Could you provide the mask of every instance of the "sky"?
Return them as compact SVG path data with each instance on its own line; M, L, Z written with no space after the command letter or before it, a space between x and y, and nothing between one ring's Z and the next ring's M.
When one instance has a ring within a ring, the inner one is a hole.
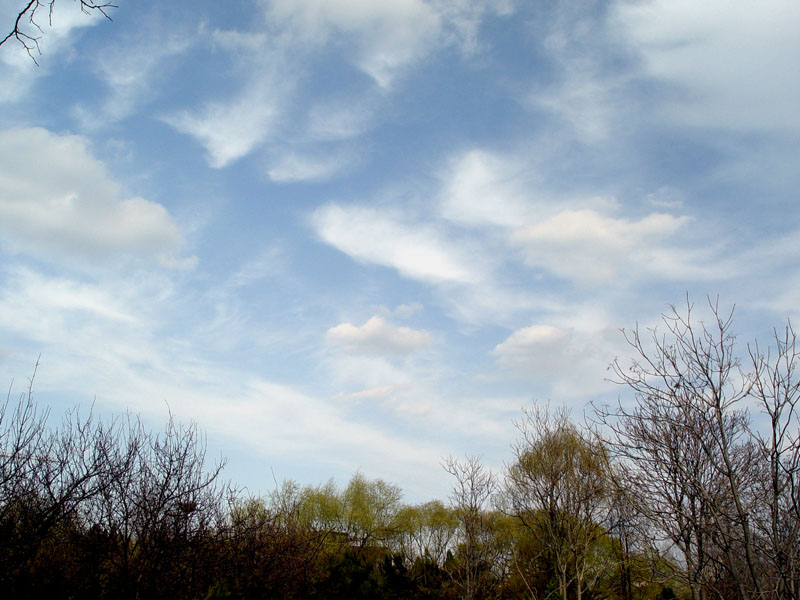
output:
M254 493L268 493L280 480L345 483L356 472L400 485L408 502L447 497L451 484L441 465L444 457L476 455L498 472L511 460L521 408L535 402L567 406L580 421L591 403L627 402L626 391L609 380L608 364L633 357L620 329L656 327L668 305L694 301L701 315L708 296L732 308L740 341L768 340L773 327L800 320L800 168L800 4L793 0L553 0L268 0L120 1L108 16L82 14L74 2L58 0L50 23L42 14L40 50L31 57L12 39L0 48L0 380L14 399L26 389L38 358L34 395L57 416L76 404L103 417L130 411L158 430L170 413L205 430L210 461L227 456L225 476ZM0 0L1 35L9 31L22 0Z

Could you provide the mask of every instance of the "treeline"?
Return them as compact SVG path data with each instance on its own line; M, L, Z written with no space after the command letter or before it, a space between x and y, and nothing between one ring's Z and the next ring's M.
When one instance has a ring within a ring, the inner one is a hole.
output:
M730 318L713 307L709 324L695 323L690 308L664 316L664 330L643 337L636 328L627 336L636 359L611 365L617 382L634 393L614 407L596 407L585 424L576 424L565 411L538 406L522 411L511 463L502 473L493 473L476 458L445 458L443 474L454 484L449 499L406 505L397 486L357 474L342 488L332 482L312 487L286 481L266 497L249 497L221 480L223 464L209 464L198 428L169 421L161 433L148 432L137 419L127 416L107 422L69 412L57 427L48 427L48 415L38 410L30 389L18 399L8 398L0 413L0 586L6 597L158 599L295 598L614 600L798 599L800 580L800 425L796 408L800 389L794 333L788 326L767 349L748 345L744 358L737 356Z

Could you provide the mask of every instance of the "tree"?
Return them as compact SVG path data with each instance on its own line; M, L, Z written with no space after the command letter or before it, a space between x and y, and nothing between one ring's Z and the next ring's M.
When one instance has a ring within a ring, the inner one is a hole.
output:
M612 365L617 382L634 391L634 406L598 409L599 421L609 433L609 447L620 462L626 487L632 492L638 510L679 550L686 582L697 600L712 592L722 597L732 594L741 599L768 597L797 599L798 584L797 555L798 536L797 483L799 455L797 403L800 386L795 369L797 357L794 335L789 325L782 338L776 335L776 346L763 355L757 344L749 347L749 372L735 352L735 337L732 331L733 311L721 312L717 302L709 302L710 316L708 324L693 318L693 307L688 301L684 312L672 307L663 317L666 333L653 330L647 340L637 328L624 334L636 357L626 366L617 360ZM749 407L755 403L767 417L765 424L752 424Z
M543 564L554 576L557 583L554 590L562 600L567 600L570 589L574 589L576 599L581 600L584 593L598 578L608 565L600 541L607 535L613 504L613 492L610 484L608 458L602 445L592 438L583 435L571 421L565 409L552 413L548 409L535 408L524 411L524 416L518 425L523 437L514 447L515 460L508 470L504 492L505 511L514 516L535 541L537 551L528 557L529 562Z
M355 473L341 495L345 530L351 542L363 549L369 544L386 543L395 531L395 521L397 513L400 508L401 492L399 487L379 479L368 480L360 473Z
M443 567L448 551L452 547L452 543L459 525L458 519L453 509L446 507L440 500L433 500L423 504L412 506L404 506L398 512L396 520L397 528L397 550L401 552L411 561L417 558L423 558L439 567Z
M46 18L51 26L56 0L21 0L20 8L10 31L0 39L0 47L13 38L22 46L32 59L36 62L35 54L40 54L39 41L43 34L41 23L43 19L42 12L46 13ZM109 10L118 7L110 1L80 0L73 0L79 2L80 11L86 14L97 13L101 14L110 21Z
M755 495L767 509L754 513L753 525L760 539L765 541L764 547L768 550L764 554L770 572L776 581L777 596L796 599L800 596L800 499L800 410L800 379L797 375L799 353L795 334L789 322L782 333L775 329L775 346L762 355L757 343L748 348L748 354L754 369L751 394L756 399L768 421L763 430L752 432L762 473L756 479L757 484Z
M460 595L463 600L488 597L496 585L491 571L496 565L500 552L493 542L496 516L489 511L491 501L498 487L494 474L482 465L479 457L472 456L463 461L450 457L445 460L444 469L456 479L450 498L452 507L459 521L458 544L455 560L450 561L448 568L453 579L460 591Z
M49 429L46 424L48 412L39 412L33 398L31 378L27 392L20 397L15 405L11 402L10 393L0 411L0 583L13 596L29 593L36 586L47 585L40 569L53 560L41 560L44 554L52 554L54 539L63 546L69 543L69 537L79 529L89 501L104 491L110 469L107 458L116 443L118 428L115 423L96 422L92 414L82 418L77 410L68 412L57 429Z
M230 489L218 481L224 461L208 469L205 456L205 443L196 425L180 425L171 416L163 432L155 435L146 431L137 419L128 418L113 445L105 450L108 467L101 479L100 492L87 499L84 519L106 537L107 551L104 566L108 582L107 591L117 597L136 597L165 598L193 597L207 589L213 574L208 564L215 542L215 535L223 529L223 502Z

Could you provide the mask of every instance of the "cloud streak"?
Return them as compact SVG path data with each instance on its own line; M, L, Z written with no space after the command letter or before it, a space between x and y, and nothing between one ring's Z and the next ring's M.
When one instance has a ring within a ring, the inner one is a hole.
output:
M481 279L482 275L473 263L468 260L467 253L445 238L435 228L422 226L405 220L400 216L368 206L345 206L330 203L312 213L311 222L320 239L358 260L393 268L405 276L428 282L474 283Z

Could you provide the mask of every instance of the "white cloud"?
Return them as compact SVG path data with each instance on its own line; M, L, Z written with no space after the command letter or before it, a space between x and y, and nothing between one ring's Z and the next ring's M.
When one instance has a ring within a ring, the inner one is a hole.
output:
M371 128L375 120L375 108L372 101L365 100L363 93L356 97L351 97L341 100L328 100L320 102L314 105L309 112L307 128L307 134L310 139L321 141L342 140L358 136Z
M266 18L268 22L282 22L297 40L318 46L325 44L330 38L338 33L344 34L352 44L352 62L372 78L382 87L389 87L398 70L419 58L436 39L440 30L439 16L431 7L421 0L384 0L380 2L369 0L274 0L264 3L268 6Z
M105 52L94 57L96 72L109 89L109 93L99 109L80 105L74 108L74 113L83 125L90 128L126 118L142 104L152 98L162 86L161 77L171 63L172 58L185 52L195 41L191 36L180 34L174 31L166 32L159 27L141 27L148 30L147 36L142 38L140 29L134 42L118 40L109 52Z
M472 54L480 50L482 45L479 36L480 26L487 15L508 16L514 13L514 4L512 0L430 0L430 3L442 17L447 28L452 30L452 36L465 53Z
M647 194L646 199L649 204L658 208L675 209L683 208L684 202L682 194L678 191L667 186L663 186L654 192Z
M800 128L800 114L797 110L797 99L800 95L800 73L795 59L800 53L800 38L797 34L797 25L800 21L800 4L792 0L777 0L755 3L748 0L695 2L691 0L658 0L651 2L623 2L618 4L615 22L625 37L642 53L646 75L678 88L685 95L679 100L674 97L665 109L670 116L691 124L705 127L718 126L740 130L762 129L779 132Z
M562 367L565 361L566 345L571 335L570 331L547 325L534 325L514 331L504 342L497 345L493 351L502 366L533 376L551 374Z
M220 446L246 445L255 450L249 454L277 468L289 468L294 478L299 468L292 456L318 464L311 480L329 477L332 469L347 475L360 465L384 476L413 482L412 474L430 468L446 450L433 443L420 442L366 418L330 401L330 396L303 392L293 386L205 360L191 338L173 338L170 314L178 298L170 297L169 282L161 278L133 281L126 277L100 284L50 277L24 268L5 271L7 277L0 288L0 330L4 339L13 340L15 352L43 353L35 389L40 393L56 390L60 399L71 398L84 402L95 398L97 410L129 410L148 419L165 417L166 406L181 420L193 419ZM29 355L19 365L27 375ZM7 377L12 364L4 364Z
M274 181L287 182L328 179L354 163L353 156L332 155L330 148L301 150L297 145L345 140L360 136L375 126L379 113L377 106L383 102L397 77L437 48L452 43L476 49L479 25L488 14L508 14L512 8L508 2L467 2L463 0L443 0L433 4L417 0L262 0L263 23L256 32L214 31L212 37L217 47L231 54L233 71L243 90L229 98L208 102L204 106L167 115L163 120L179 131L193 137L205 148L210 166L222 168L266 145L272 155L280 152L282 157L269 167L268 174ZM308 77L315 77L311 69L318 58L354 66L368 76L376 85L362 81L345 85L335 95L312 98L308 110L292 101ZM271 142L279 139L283 148L275 148ZM308 117L302 123L297 113L303 113Z
M0 178L0 226L6 241L12 248L52 260L58 260L64 257L102 259L110 255L135 254L157 258L168 266L179 266L185 262L173 255L183 241L180 229L163 206L140 198L120 199L119 187L110 177L103 164L92 156L86 138L73 135L59 135L40 128L7 130L0 132L0 162L5 166Z
M280 111L280 107L285 91L285 85L273 85L277 80L253 81L239 94L230 101L208 103L199 112L184 111L164 117L164 121L180 132L194 137L206 150L209 165L215 168L222 168L243 157L265 142L274 130Z
M614 47L607 44L610 37L603 28L604 23L598 22L596 11L587 11L582 3L558 2L553 4L550 18L536 23L535 28L544 28L538 35L544 50L552 62L552 77L533 76L531 90L526 99L528 106L536 112L547 111L548 121L559 140L577 140L586 144L605 143L614 137L630 118L624 93L627 76L617 68L619 56L608 56Z
M122 364L134 371L146 365L152 369L162 365L158 344L154 343L152 315L167 302L171 292L170 284L162 276L126 277L101 284L64 277L51 277L30 269L14 267L6 269L0 299L0 329L6 338L17 339L14 345L42 353L50 366L56 363L64 366L57 367L69 381L63 392L93 393L91 389L80 389L83 384L106 376ZM99 370L89 376L93 367Z
M433 227L410 222L379 208L330 204L315 211L310 221L322 240L356 259L395 268L404 276L432 282L475 283L481 280L482 276L478 270L475 261L468 260L467 253L445 238Z
M283 247L277 244L273 244L260 252L254 258L247 261L232 274L228 281L223 287L226 292L229 290L252 285L270 276L275 276L281 273L285 270L286 260Z
M501 368L519 376L546 383L556 399L568 399L589 396L609 388L605 380L607 367L621 346L622 337L617 329L608 327L601 322L590 329L580 330L569 327L559 327L551 325L533 325L516 330L504 341L496 345L492 352Z
M423 330L416 330L406 327L397 327L388 323L382 318L378 316L372 316L363 326L356 326L350 323L343 323L331 328L327 331L326 339L329 344L346 353L356 354L400 356L405 355L428 346L432 340L430 334Z
M348 393L340 392L333 397L337 400L357 404L367 401L374 403L379 403L382 407L391 409L397 414L413 418L431 415L432 405L420 401L415 397L417 391L412 386L404 385L387 385L370 388ZM411 401L407 398L411 396Z
M442 176L443 190L440 195L440 210L443 217L453 222L468 226L495 225L505 227L519 227L532 219L532 208L526 200L531 193L523 187L523 174L527 170L524 166L479 150L472 150L454 160Z
M329 152L325 154L311 155L289 151L281 154L268 168L267 173L272 181L283 183L288 183L304 181L325 181L337 175L349 166L351 162L344 152Z
M695 263L699 256L666 242L688 222L688 217L676 217L662 213L654 213L638 220L608 217L590 209L564 211L517 231L512 239L524 249L526 263L532 267L544 269L556 275L584 284L603 284L622 283L644 274L670 278L708 275L708 270Z
M330 43L344 48L349 61L368 75L382 88L389 88L398 74L442 44L454 44L468 54L477 52L481 47L478 29L488 15L507 16L513 12L513 3L509 0L384 0L377 2L370 0L264 0L267 22L283 24L284 33L289 33L294 44L299 42L318 47Z
M363 400L384 400L390 397L396 390L398 386L393 386L385 385L357 391L358 392L344 393L339 393L334 397L338 400L342 400L359 402Z
M620 108L614 97L616 83L609 76L602 76L596 72L593 66L582 61L564 58L562 62L563 68L562 81L553 87L542 91L538 90L530 95L529 102L534 109L543 109L557 116L570 127L571 131L582 141L592 143L604 141L611 135Z
M417 302L411 302L398 305L391 313L399 318L408 318L422 311L424 307L421 303Z
M8 310L5 314L15 314L15 322L4 322L7 327L14 326L25 331L36 331L36 324L45 321L42 317L46 314L58 315L70 313L134 326L139 320L121 301L108 291L94 285L63 278L47 278L28 269L15 269L11 273L15 290L13 294L8 293L3 297L7 300L14 298L14 310ZM31 312L23 308L24 305L36 310ZM24 314L29 314L31 318L23 318Z

